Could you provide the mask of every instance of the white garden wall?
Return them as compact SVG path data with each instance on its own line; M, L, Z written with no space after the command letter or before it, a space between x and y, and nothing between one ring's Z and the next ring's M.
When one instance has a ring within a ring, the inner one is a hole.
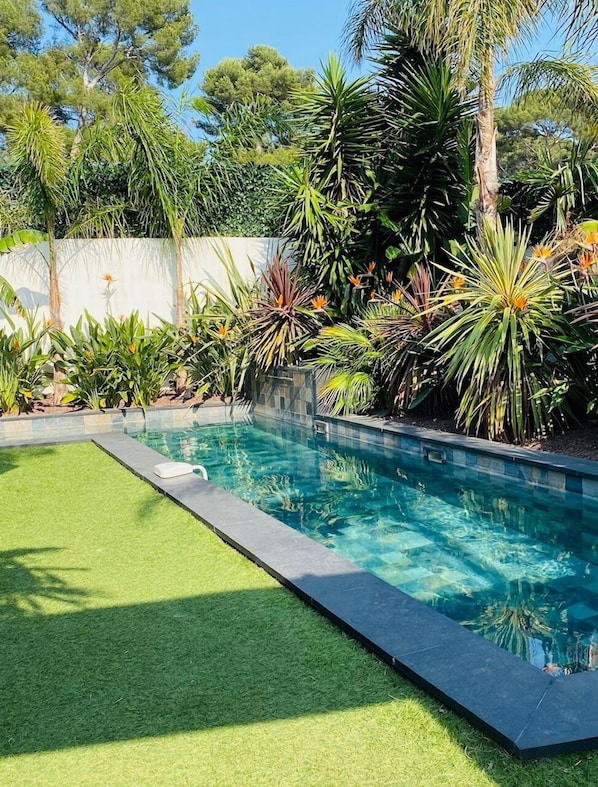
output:
M142 318L151 324L159 323L159 318L174 320L175 257L172 242L158 239L103 239L99 240L61 240L57 242L59 279L62 307L62 317L65 328L74 324L85 310L101 320L107 312L117 316L138 310ZM228 247L239 271L249 279L252 275L251 261L258 272L276 252L278 241L272 238L193 238L185 241L184 260L184 280L187 293L194 286L205 285L211 278L226 288L226 274L218 255ZM48 248L45 242L0 257L0 274L11 284L26 308L37 309L40 319L47 318L49 297L47 258ZM109 288L104 278L107 273L114 279ZM0 328L7 325L0 315Z

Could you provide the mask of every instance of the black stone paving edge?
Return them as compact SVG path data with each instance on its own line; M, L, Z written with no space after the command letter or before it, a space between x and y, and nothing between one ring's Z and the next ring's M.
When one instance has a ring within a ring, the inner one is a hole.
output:
M92 436L95 444L162 493L203 521L220 537L265 570L389 664L501 744L508 751L526 760L598 747L598 673L590 672L555 679L358 567L314 541L196 475L161 480L153 472L153 467L165 457L127 435L112 433Z

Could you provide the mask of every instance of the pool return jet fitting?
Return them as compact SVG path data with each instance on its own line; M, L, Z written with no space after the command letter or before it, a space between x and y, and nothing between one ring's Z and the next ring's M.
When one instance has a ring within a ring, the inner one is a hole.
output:
M208 475L204 465L191 465L190 463L182 462L167 462L155 465L154 469L154 473L161 478L172 478L192 473L196 470L200 473L204 480L208 480Z

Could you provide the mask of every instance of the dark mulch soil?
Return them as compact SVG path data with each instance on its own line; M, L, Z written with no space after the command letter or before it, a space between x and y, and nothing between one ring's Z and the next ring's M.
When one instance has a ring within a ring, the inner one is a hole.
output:
M598 461L598 422L587 422L580 426L562 433L557 433L543 438L526 441L524 447L542 451L563 454ZM445 432L460 433L452 418L399 417L395 420L399 423L404 423Z
M22 418L28 415L53 415L62 413L77 412L81 412L87 409L81 406L69 405L53 405L51 398L35 401L31 412L27 414L22 414ZM185 395L177 396L173 394L161 396L151 407L180 406L186 406L190 407L208 402L216 402L221 403L223 400L216 398L206 400L205 398L193 396L186 398Z

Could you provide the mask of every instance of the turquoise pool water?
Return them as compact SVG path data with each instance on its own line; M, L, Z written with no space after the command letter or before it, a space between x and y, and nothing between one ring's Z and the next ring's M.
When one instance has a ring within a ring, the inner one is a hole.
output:
M169 458L205 465L211 481L314 539L391 584L541 668L556 674L598 669L598 503L584 502L576 494L555 492L494 481L467 468L433 465L417 457L408 460L394 452L323 441L306 431L251 424L239 424L139 434L134 436Z

